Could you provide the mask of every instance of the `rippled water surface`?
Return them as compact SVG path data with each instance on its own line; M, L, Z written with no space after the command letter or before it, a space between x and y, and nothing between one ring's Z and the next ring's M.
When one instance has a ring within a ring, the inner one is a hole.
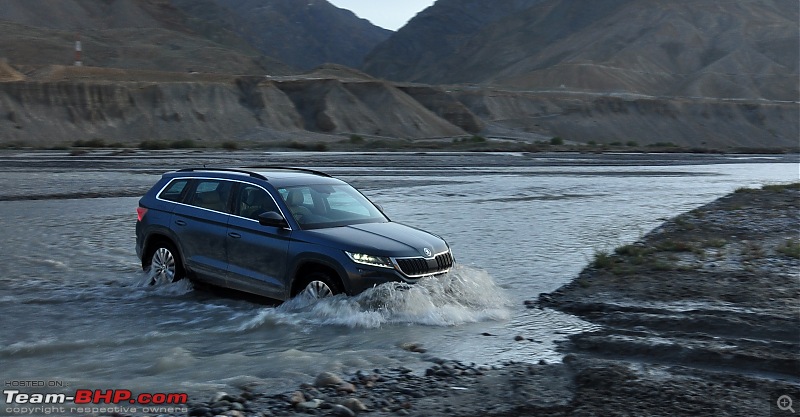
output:
M553 342L593 326L574 317L549 310L526 309L523 303L572 280L596 252L634 241L666 219L711 201L738 188L798 180L797 157L771 157L476 154L264 154L234 153L138 154L118 157L99 154L79 158L47 153L1 153L0 232L3 237L0 276L0 380L58 380L79 388L187 391L204 399L206 393L254 383L268 391L284 392L322 371L342 372L403 365L420 371L433 356L491 365L505 361L561 360ZM133 247L136 200L165 170L201 165L238 166L257 164L279 164L320 168L351 182L384 208L391 218L442 235L451 244L459 266L445 278L427 280L414 287L381 286L354 297L339 296L313 304L299 298L281 305L224 291L194 289L187 281L148 288ZM405 349L410 343L427 350L423 354Z

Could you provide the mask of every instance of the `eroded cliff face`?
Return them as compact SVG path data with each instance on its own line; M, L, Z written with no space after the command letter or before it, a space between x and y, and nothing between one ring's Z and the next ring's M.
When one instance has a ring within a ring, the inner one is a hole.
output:
M253 97L245 98L235 84L219 83L173 83L32 82L25 81L13 83L0 83L0 104L6 114L0 125L3 142L15 141L38 146L91 138L101 138L112 142L133 143L143 140L170 140L189 139L212 142L227 140L246 133L258 126L265 126L284 131L302 131L301 121L290 100L271 84L259 86ZM262 107L247 105L257 99L270 104Z
M456 137L475 134L526 141L547 140L555 136L577 142L654 144L668 141L681 146L725 149L729 147L796 148L800 121L797 116L800 106L795 102L660 98L640 96L610 96L559 92L537 93L451 87L447 90L436 86L397 84L371 79L341 79L325 77L240 77L215 75L117 71L89 69L63 71L50 69L46 71L8 72L0 83L0 145L15 144L40 147L68 145L78 140L101 139L110 144L136 145L145 140L173 141L191 139L200 145L215 146L227 141L242 142L242 146L274 144L289 141L340 141L353 134L371 137L416 139Z
M489 90L464 90L451 93L486 123L485 134L520 138L526 135L558 136L566 140L581 142L594 141L598 143L635 142L641 145L670 142L680 146L711 148L744 147L761 148L797 148L800 126L797 116L800 106L797 102L754 100L733 100L662 98L639 96L614 96L564 93L532 93Z
M293 101L297 110L303 119L305 128L310 131L335 134L345 134L349 133L400 138L421 138L458 136L466 134L464 130L444 119L392 84L380 81L365 81L345 82L334 79L303 79L278 82L277 86Z
M486 126L484 122L471 111L453 95L448 93L442 89L430 86L416 85L400 85L399 89L413 98L432 112L456 126L467 132L475 134L481 133Z
M192 139L208 145L228 141L247 140L253 142L291 139L294 134L300 142L307 133L331 134L330 139L340 139L341 135L356 134L409 139L465 135L466 131L443 118L391 84L368 81L343 82L335 79L323 79L270 81L259 77L239 77L231 80L207 81L128 82L122 81L21 81L0 83L0 144L19 143L36 146L50 146L98 137L109 143L135 144L143 140L175 140Z

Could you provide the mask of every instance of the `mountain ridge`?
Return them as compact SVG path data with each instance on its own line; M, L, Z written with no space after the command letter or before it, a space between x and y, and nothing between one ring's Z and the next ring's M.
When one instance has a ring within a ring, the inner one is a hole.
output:
M325 29L331 25L361 34L375 27L321 0L249 0L236 2L237 10L227 8L234 0L63 0L47 11L48 0L7 0L0 12L0 144L23 143L46 147L89 137L130 144L145 140L191 139L210 146L228 140L267 147L279 141L339 141L352 135L402 141L463 139L481 135L488 144L514 141L531 144L556 137L571 143L669 143L689 147L735 147L796 149L798 136L798 41L789 26L798 13L790 0L744 0L726 8L709 0L660 3L653 0L600 0L590 3L573 0L507 0L492 3L475 0L439 0L379 45L366 60L410 73L399 81L340 63L326 63L303 70L270 56L245 36L261 33L263 40L327 62L329 57L354 58L340 44L359 37ZM295 22L306 22L288 32L275 25L282 38L257 29L271 21ZM84 66L73 67L76 26L80 26ZM363 54L374 35L355 49ZM65 12L73 12L63 21L51 21ZM384 54L397 46L398 54Z
M564 89L587 92L624 92L660 96L738 98L761 98L773 100L798 100L798 49L796 23L800 17L797 5L790 0L748 0L722 5L716 0L678 1L664 4L654 0L600 0L589 3L572 0L529 0L526 6L510 14L480 26L472 36L462 38L437 60L425 59L429 50L440 50L438 45L428 45L414 37L424 37L429 31L447 29L459 35L460 29L436 24L450 19L441 0L370 53L363 69L370 74L395 80L440 84L476 83L528 90ZM414 48L393 47L399 39L411 38L403 44ZM460 0L462 4L475 3L479 0ZM415 28L417 34L408 34L409 28Z

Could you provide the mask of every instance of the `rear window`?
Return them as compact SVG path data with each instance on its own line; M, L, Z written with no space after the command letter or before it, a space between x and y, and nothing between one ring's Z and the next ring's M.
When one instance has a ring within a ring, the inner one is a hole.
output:
M158 198L169 201L178 202L181 200L181 196L188 183L188 180L176 180L171 183L163 189Z

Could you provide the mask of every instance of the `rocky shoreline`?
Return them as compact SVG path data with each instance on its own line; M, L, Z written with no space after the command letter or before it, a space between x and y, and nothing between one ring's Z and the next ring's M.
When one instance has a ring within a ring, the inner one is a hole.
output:
M800 192L800 183L787 186L769 186L759 190L744 189L670 220L634 244L596 255L595 260L570 284L525 303L527 308L551 308L568 312L603 326L599 331L575 335L561 346L566 355L561 363L509 363L489 367L430 357L431 365L421 376L406 368L362 371L347 376L322 373L315 380L278 396L260 393L258 386L244 386L239 394L219 393L208 401L188 404L189 416L284 416L307 415L338 416L690 416L788 416L794 413L778 406L777 399L787 395L800 407ZM525 342L523 334L508 343Z

